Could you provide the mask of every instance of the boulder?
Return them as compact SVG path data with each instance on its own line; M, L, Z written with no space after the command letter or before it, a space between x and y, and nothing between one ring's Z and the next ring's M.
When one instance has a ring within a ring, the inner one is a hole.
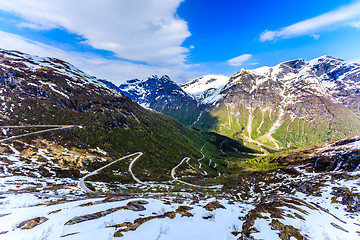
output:
M49 219L45 217L38 217L24 221L17 225L17 227L23 230L26 229L31 229L47 221Z
M134 201L128 202L127 206L129 210L136 211L143 211L147 209L140 203L146 202L147 205L147 202L146 201L138 200L139 201Z
M226 208L217 201L213 201L215 202L211 202L204 206L205 209L209 211L213 211L220 208L224 209Z

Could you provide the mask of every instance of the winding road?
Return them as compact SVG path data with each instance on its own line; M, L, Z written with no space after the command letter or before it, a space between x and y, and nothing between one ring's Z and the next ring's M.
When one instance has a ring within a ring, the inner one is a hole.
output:
M0 143L3 142L10 140L27 136L41 133L58 130L65 129L67 129L77 127L82 128L82 126L68 125L25 125L21 126L0 126L0 128L21 128L45 127L56 127L54 128L49 129L33 132L25 134L18 135L3 139L0 140Z
M98 174L102 170L121 160L137 155L131 162L129 165L128 170L135 181L140 184L149 184L142 181L135 176L132 170L134 164L143 154L143 152L137 152L135 153L129 154L118 159L86 175L79 180L78 186L86 192L94 192L87 187L86 187L85 183L85 179L93 175ZM51 127L53 128L33 132L19 135L10 137L4 139L0 139L0 143L11 140L23 137L42 133L47 132L67 129L76 127L83 128L82 126L70 125L22 125L12 126L9 125L5 126L0 126L1 129L8 128L38 128ZM173 168L171 172L171 176L174 181L187 185L195 187L211 189L220 188L222 187L222 185L208 186L204 186L188 183L181 180L175 177L175 172L178 167L186 160L187 164L202 175L207 175L207 171L200 172L192 166L187 162L191 159L189 157L185 157L178 165ZM205 156L202 151L205 144L201 148L202 157L198 159L199 164L199 168L201 168L201 164L200 161L204 159Z
M80 180L78 186L86 192L94 192L85 186L85 179L93 175L97 174L102 170L108 167L117 162L122 160L133 156L138 155L137 157L133 159L129 166L129 171L135 181L141 184L145 184L145 183L138 179L133 173L131 169L135 161L142 155L143 155L143 152L136 152L122 157L100 168L88 174L82 178Z
M204 174L200 172L191 165L189 163L190 158L188 157L184 157L181 162L171 170L171 177L172 177L174 181L187 185L194 187L204 188L209 189L214 189L221 188L224 186L222 185L204 186L193 184L183 181L179 179L175 176L176 170L184 161L193 169L202 175L207 175L207 172L203 170ZM199 168L201 168L201 163L199 162L205 158L205 156L203 153L203 149L206 144L204 144L201 149L201 151L202 157L198 159L199 164Z
M212 189L216 189L221 188L224 186L222 185L205 186L204 186L193 184L183 181L179 179L175 176L176 170L183 162L188 160L189 159L191 158L187 157L186 157L182 159L182 160L178 165L173 168L171 172L171 176L174 180L175 181L189 186L201 188Z
M194 170L200 174L204 176L208 175L208 174L205 170L201 170L204 172L199 172L201 171L192 166L189 162L190 158L189 157L186 161L186 162L190 168L191 167ZM203 153L203 149L206 144L204 144L201 149L201 151L202 157L197 160L199 164L199 169L201 169L202 164L199 162L205 158L205 155Z

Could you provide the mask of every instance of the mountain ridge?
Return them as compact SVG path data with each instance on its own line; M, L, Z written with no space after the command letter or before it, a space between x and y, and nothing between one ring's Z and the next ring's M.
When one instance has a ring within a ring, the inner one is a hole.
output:
M358 133L360 124L359 118L360 114L360 65L353 63L349 63L341 59L328 56L324 56L308 61L301 59L286 61L272 67L262 67L250 70L242 69L229 78L222 76L209 75L188 82L179 86L197 102L197 111L192 114L198 116L193 118L190 126L203 130L216 132L237 139L243 139L256 145L278 149L282 148L311 145L323 141L329 141L338 138ZM291 135L297 135L298 137L287 136L290 128ZM278 138L286 138L280 143ZM157 111L162 112L158 105ZM323 137L330 134L330 138ZM185 125L189 125L189 120Z
M137 174L147 180L161 180L169 178L166 169L170 169L180 161L182 156L196 157L200 154L198 149L211 137L187 128L176 120L156 111L145 109L133 100L121 93L106 85L96 78L84 73L70 64L58 59L37 57L15 51L0 50L0 91L2 95L0 99L0 125L20 126L25 125L80 125L84 128L73 128L60 133L50 132L40 136L59 142L76 146L80 148L98 147L105 150L113 157L121 156L129 152L137 152L141 150L145 154L139 160L142 166L147 166L149 170L145 173L137 168Z

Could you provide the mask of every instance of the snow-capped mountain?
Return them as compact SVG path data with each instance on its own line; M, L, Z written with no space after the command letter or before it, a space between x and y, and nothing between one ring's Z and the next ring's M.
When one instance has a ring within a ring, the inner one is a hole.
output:
M242 69L231 77L211 75L201 77L181 85L181 89L166 77L141 80L131 80L119 87L122 92L141 104L174 117L186 124L198 129L214 131L231 137L243 139L260 146L269 146L277 149L283 147L303 146L355 134L360 130L360 65L328 56L324 56L307 62L301 59L284 62L272 67L263 67L251 70ZM186 105L186 111L178 111Z
M350 109L360 117L360 64L354 63L349 63L341 59L328 56L324 56L313 60L308 63L313 72L318 78L321 84L327 88L330 93L334 98L345 106Z
M119 86L118 89L120 91L143 106L153 109L176 118L184 124L189 125L195 120L200 111L198 110L197 101L179 87L176 83L171 80L168 76L165 75L161 77L153 76L143 80L136 79L130 80Z
M90 76L68 63L58 59L52 58L43 58L23 53L16 51L0 50L0 79L2 98L2 106L1 113L5 116L12 116L15 110L20 111L20 108L39 108L39 112L43 106L51 112L57 109L65 109L68 111L74 111L81 113L87 110L101 108L106 101L112 99L121 102L131 102L131 100L126 98L123 94L101 83L96 77ZM37 101L34 107L30 105L30 101ZM28 102L22 106L23 100ZM27 119L29 122L33 119Z
M167 163L172 153L167 156L163 154L164 149L176 150L178 146L182 146L181 152L185 152L189 149L197 150L190 144L191 140L183 134L187 129L176 120L157 112L145 109L125 95L106 85L96 78L86 74L69 63L53 58L42 58L15 51L0 50L0 125L22 126L33 125L63 125L80 126L84 128L76 128L64 137L72 146L75 142L85 147L97 146L111 153L117 154L130 151L147 151L157 155L161 162L166 159ZM167 143L161 150L157 147L165 142Z
M215 102L220 99L220 92L223 88L229 81L230 77L225 76L221 75L208 75L195 79L185 84L181 85L181 88L186 92L195 98L199 103L203 105L207 105Z
M175 107L180 107L184 104L188 104L190 102L194 102L192 98L187 95L180 87L167 76L165 75L159 78L159 77L155 75L143 80L135 79L129 80L119 86L119 90L140 104L149 107L153 105L171 104Z
M359 115L360 68L358 64L348 63L342 60L326 56L307 62L301 59L285 62L272 67L263 67L251 70L243 69L235 74L221 87L214 91L211 97L214 101L203 101L204 98L198 98L201 104L208 105L207 110L203 112L194 126L201 129L209 129L230 136L238 136L248 141L260 145L270 146L277 148L311 144L321 141L327 141L348 135L357 134L360 130L360 122ZM196 92L197 97L207 93L206 82L198 85L198 89L206 89L202 92ZM185 89L192 89L188 87L189 83Z
M241 74L246 73L253 75L256 80L250 83L249 93L253 92L255 89L267 84L266 82L270 80L281 83L286 83L287 86L292 87L297 80L307 78L308 80L313 79L313 86L317 85L318 95L331 94L336 100L352 110L358 115L360 114L360 105L360 64L352 63L347 62L341 59L328 56L323 56L307 62L301 59L282 63L272 67L263 67L251 70L243 69L230 78L225 76L209 75L193 80L185 84L181 85L182 89L198 100L200 104L207 105L212 105L220 101L226 96L226 91L237 83Z

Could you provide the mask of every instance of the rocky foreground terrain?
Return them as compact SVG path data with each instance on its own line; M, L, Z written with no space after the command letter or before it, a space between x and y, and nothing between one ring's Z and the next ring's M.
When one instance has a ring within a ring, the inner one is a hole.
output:
M351 239L360 239L360 136L270 156L270 161L279 164L277 169L265 172L252 172L235 178L233 184L226 185L221 189L211 190L191 187L173 182L168 182L147 184L112 182L87 182L88 186L95 190L96 194L86 194L78 185L80 178L88 172L83 170L71 171L64 165L80 165L86 163L86 159L95 159L99 162L109 160L109 155L101 149L87 149L67 148L43 139L12 140L1 144L0 169L0 239L166 239ZM177 175L186 174L188 167ZM131 159L125 161L128 165Z

